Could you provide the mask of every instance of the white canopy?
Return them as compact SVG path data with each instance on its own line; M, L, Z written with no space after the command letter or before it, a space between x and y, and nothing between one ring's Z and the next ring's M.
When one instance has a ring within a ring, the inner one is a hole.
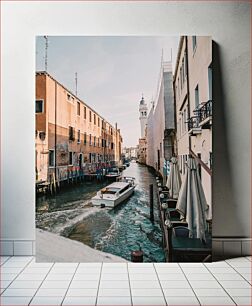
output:
M177 162L177 158L176 157L172 157L171 159L170 166L170 173L167 179L167 181L166 185L169 190L170 196L171 198L176 199L178 198L179 193L181 186L181 178Z

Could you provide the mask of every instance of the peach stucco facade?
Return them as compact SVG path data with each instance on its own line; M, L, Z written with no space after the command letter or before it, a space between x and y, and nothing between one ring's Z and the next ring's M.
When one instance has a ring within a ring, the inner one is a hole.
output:
M39 71L36 75L36 109L36 140L36 166L37 180L49 180L50 173L55 173L56 179L62 180L66 179L68 172L82 169L85 171L94 171L103 164L120 163L121 155L122 137L116 123L114 127L99 114L67 89L47 73Z
M212 206L212 186L211 182L212 154L212 65L212 42L211 37L205 36L182 36L180 41L174 78L174 86L176 110L177 132L177 148L179 165L183 180L185 174L186 162L191 149L206 166L205 168L199 165L199 169L202 183L208 205Z

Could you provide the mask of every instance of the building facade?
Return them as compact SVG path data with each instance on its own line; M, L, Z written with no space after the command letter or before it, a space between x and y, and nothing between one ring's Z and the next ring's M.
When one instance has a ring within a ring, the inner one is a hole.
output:
M173 88L173 81L172 66L170 62L162 62L161 65L160 77L158 85L158 93L156 99L152 104L147 120L147 127L146 131L147 143L147 164L153 168L165 178L167 175L167 165L169 160L175 153L175 138L176 134L175 129L175 110Z
M211 196L211 179L212 157L212 42L211 37L203 36L182 36L180 40L174 78L174 86L176 109L177 131L177 149L179 166L183 181L186 170L186 162L190 153L198 162L199 172L207 201L210 206L212 201Z
M117 125L113 126L94 110L78 98L46 72L38 72L36 75L36 132L35 136L36 152L36 176L37 180L49 181L52 174L57 181L65 180L68 176L70 171L80 170L94 172L98 167L105 166L119 162L121 158L122 142L122 138Z

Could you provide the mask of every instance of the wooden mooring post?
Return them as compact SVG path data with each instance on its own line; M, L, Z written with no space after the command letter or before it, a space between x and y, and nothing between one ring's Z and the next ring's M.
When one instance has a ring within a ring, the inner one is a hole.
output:
M150 221L153 222L154 222L154 207L153 192L153 184L151 184L149 185L149 189L150 205Z

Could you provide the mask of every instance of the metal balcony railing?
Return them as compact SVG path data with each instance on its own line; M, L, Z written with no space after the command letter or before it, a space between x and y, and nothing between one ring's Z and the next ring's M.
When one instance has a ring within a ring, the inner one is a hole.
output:
M199 116L194 116L187 119L189 120L187 122L188 126L188 131L190 131L190 130L195 128L199 128L199 121L200 123L199 118Z
M197 111L199 114L199 118L200 122L204 121L206 119L212 116L212 100L210 100L205 103L204 103L202 107L198 110Z

